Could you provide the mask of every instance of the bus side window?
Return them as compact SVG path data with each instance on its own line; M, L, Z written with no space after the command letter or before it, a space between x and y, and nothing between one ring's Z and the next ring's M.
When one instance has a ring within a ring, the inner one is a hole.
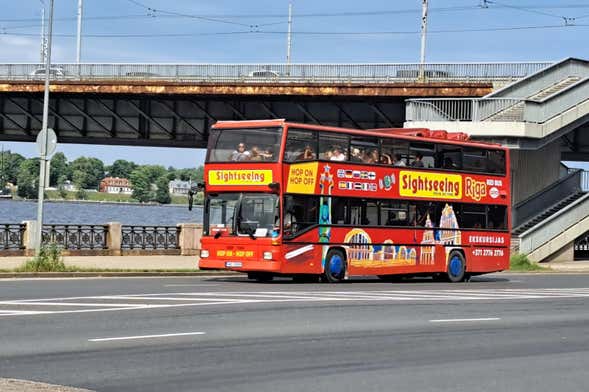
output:
M448 145L437 145L437 151L435 155L435 167L450 170L458 170L462 169L462 150L460 146Z
M483 172L487 171L487 150L477 148L469 147L463 147L463 164L464 170L476 172Z
M349 140L348 136L323 132L319 134L319 159L326 160L344 161L349 159Z
M435 166L434 157L434 144L430 143L411 142L409 156L410 154L410 161L408 166L417 167L428 168L432 168Z
M488 150L488 165L487 169L489 173L505 174L505 151L499 150Z
M487 214L485 205L475 204L463 204L461 217L462 222L459 222L460 227L468 229L480 229L487 228L486 216Z
M381 148L382 154L390 158L391 164L398 166L409 166L409 162L407 162L407 159L409 151L409 143L403 140L391 138L381 138ZM397 162L394 157L398 157L399 159Z
M290 129L289 127L288 132L284 160L288 162L291 162L303 160L312 160L317 158L317 132L297 129Z

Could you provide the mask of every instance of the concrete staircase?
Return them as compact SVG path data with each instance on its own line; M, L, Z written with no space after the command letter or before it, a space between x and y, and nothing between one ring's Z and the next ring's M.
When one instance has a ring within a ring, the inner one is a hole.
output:
M560 211L581 197L586 193L582 192L578 192L573 194L565 199L552 206L551 206L541 213L531 219L520 225L512 230L512 235L517 236L522 233L535 226L541 222L545 220L557 212Z
M582 79L581 77L575 76L569 76L548 87L534 93L525 98L526 100L539 102L546 98L567 88ZM486 121L503 121L510 122L522 120L525 106L525 102L518 102L513 105L501 110L494 114L484 119Z

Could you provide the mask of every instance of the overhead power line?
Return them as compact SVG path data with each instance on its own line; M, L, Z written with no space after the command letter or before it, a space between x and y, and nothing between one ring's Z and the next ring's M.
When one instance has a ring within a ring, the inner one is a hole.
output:
M260 30L258 31L238 31L222 32L200 33L159 33L137 34L84 34L84 37L93 38L150 38L212 36L237 35L285 35L287 31L268 31ZM560 24L556 25L516 26L464 29L452 29L430 30L427 34L444 34L474 32L492 32L526 30L555 29L582 27L589 27L589 24L585 24L565 25ZM293 31L292 35L321 36L362 36L397 35L405 35L420 34L420 31L350 31L346 32L322 31ZM36 37L38 34L26 33L4 33L0 35L21 36L27 36ZM54 36L64 38L72 38L77 36L73 34L54 34Z
M224 22L228 19L277 18L287 18L288 14L206 14L170 13L167 11L149 7L138 2L132 3L148 11L148 13L138 14L111 15L95 16L85 16L84 21L99 20L144 19L165 18L210 18ZM301 18L330 17L369 16L391 15L398 14L421 13L420 9L417 8L413 9L385 10L363 11L336 12L314 13L295 13L292 17ZM531 12L534 10L549 9L589 9L589 4L565 4L550 6L524 5L514 6L500 4L492 0L486 0L486 3L494 5L493 9L508 8L514 8ZM446 12L478 11L484 8L480 6L456 6L454 7L430 7L427 13ZM38 22L39 18L0 18L0 23L17 23ZM62 17L60 18L55 18L54 21L75 21L77 17ZM561 15L547 13L543 13L543 15L562 18ZM571 17L571 19L578 19L588 17L589 13L584 15L575 17ZM243 25L248 27L252 24L245 24ZM275 22L278 24L287 22Z

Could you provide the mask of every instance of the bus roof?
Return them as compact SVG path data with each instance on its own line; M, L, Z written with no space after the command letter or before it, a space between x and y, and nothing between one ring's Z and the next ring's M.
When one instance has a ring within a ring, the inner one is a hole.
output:
M408 140L419 141L428 141L438 143L442 140L451 144L470 145L484 148L507 149L499 144L482 141L477 141L471 140L468 134L461 132L450 132L443 130L431 130L427 128L392 128L356 129L290 122L283 119L272 119L270 120L221 121L215 123L211 128L218 129L245 128L266 127L281 127L285 126L332 132L343 132L356 135L383 136L393 136Z

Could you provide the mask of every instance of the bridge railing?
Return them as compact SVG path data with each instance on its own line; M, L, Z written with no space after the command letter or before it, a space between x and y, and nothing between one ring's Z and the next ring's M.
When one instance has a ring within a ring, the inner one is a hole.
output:
M525 99L511 98L450 99L442 98L438 99L432 98L426 99L410 99L406 100L406 121L506 121L495 115L509 109L525 104ZM510 115L511 121L524 121L523 111L513 111Z
M88 63L80 64L60 63L52 64L50 71L53 80L151 80L229 82L334 82L378 82L401 81L418 81L421 73L427 81L459 81L478 82L507 81L521 79L553 64L549 62L511 62L507 63L431 63L423 65L418 63L374 64L226 64L111 64L107 63L93 64ZM0 80L43 80L45 71L45 64L33 63L0 64Z
M482 98L460 99L444 98L410 99L406 100L406 121L504 121L538 123L542 123L588 100L587 90L589 86L589 76L541 100L535 100L524 98Z

